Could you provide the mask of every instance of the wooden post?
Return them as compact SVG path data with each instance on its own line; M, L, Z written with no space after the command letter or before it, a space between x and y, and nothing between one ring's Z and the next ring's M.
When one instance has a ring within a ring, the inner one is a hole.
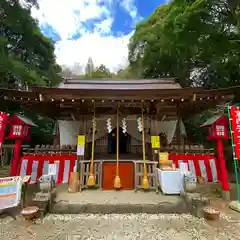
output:
M117 125L116 123L117 130L117 134L116 138L117 136L116 151L116 175L114 181L114 188L116 189L120 189L121 187L121 180L119 174L119 106L117 106Z
M181 147L179 148L182 149L185 153L185 145L184 138L181 134L180 121L182 121L180 107L178 103L177 108L177 113L178 119L176 132L177 134L177 140Z
M95 109L95 105L94 103L94 108L93 119L92 130L93 128L92 139L92 148L91 157L90 172L88 180L88 186L93 187L95 185L94 168L94 154L95 140L96 124Z
M153 160L157 162L159 162L159 148L156 148L152 150L153 152ZM152 135L156 136L160 135L159 134L157 127L157 117L155 114L154 119L154 130ZM160 140L160 145L161 143L161 138Z
M149 189L149 183L147 173L146 155L145 148L145 135L144 118L144 113L143 115L144 110L143 103L142 106L142 117L141 115L142 119L142 145L143 155L144 169L142 181L142 188L145 190Z

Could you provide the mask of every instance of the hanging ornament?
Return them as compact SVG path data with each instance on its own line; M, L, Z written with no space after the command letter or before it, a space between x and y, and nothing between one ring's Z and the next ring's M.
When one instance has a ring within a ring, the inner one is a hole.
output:
M127 127L126 118L123 118L122 121L122 132L125 134L127 131Z
M92 124L93 128L93 131L96 131L96 118L93 118L92 120L93 126Z
M138 131L141 132L142 132L143 128L142 127L142 120L140 116L138 119L137 117Z
M107 121L107 128L109 134L112 130L111 122L111 118L108 118Z

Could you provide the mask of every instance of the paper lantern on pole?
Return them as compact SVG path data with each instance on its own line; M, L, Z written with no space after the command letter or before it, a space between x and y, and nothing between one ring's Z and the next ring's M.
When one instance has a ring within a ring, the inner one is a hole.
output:
M208 119L202 126L201 124L201 128L208 128L208 135L207 140L211 141L215 141L220 139L223 140L227 140L229 139L228 128L228 123L229 125L227 118L224 116L213 116L213 117Z
M217 164L218 174L222 183L222 195L225 200L230 200L230 196L228 178L226 165L224 157L223 145L222 141L224 140L228 140L229 139L228 130L228 119L224 116L214 116L209 119L202 125L201 124L201 128L208 128L208 135L207 140L216 142L217 150Z
M18 167L20 158L21 156L21 151L22 141L25 140L30 140L31 138L30 134L30 130L32 126L36 126L31 120L27 118L17 114L15 114L9 119L10 129L10 133L8 137L8 139L14 139L16 140L14 148L14 154L12 162L11 171L10 175L13 176L15 176L17 172Z

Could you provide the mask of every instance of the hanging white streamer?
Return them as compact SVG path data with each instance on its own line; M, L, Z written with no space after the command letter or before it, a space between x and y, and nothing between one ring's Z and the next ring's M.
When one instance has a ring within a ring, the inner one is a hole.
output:
M125 133L127 132L127 127L126 118L123 118L122 121L122 132Z
M112 130L111 122L111 118L108 118L107 121L107 128L109 134Z
M142 132L143 128L142 127L142 120L140 116L138 119L137 117L138 131L141 132Z

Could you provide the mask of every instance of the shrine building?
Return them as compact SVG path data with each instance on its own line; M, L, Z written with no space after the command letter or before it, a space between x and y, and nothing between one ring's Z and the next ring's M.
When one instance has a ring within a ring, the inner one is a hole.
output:
M147 171L150 187L155 188L156 182L154 172L159 160L159 152L167 150L170 159L178 165L178 161L191 161L197 169L195 161L202 161L206 168L210 169L206 174L202 172L200 162L197 175L204 175L208 181L218 180L216 163L214 155L205 152L203 146L196 146L192 148L188 145L187 132L183 120L206 109L232 101L240 88L238 87L223 89L205 90L201 88L182 88L173 78L161 79L122 80L118 79L99 79L93 80L68 77L56 88L40 87L33 87L27 91L22 91L7 89L0 89L2 100L18 103L40 115L49 117L55 120L55 127L53 133L53 142L51 146L37 147L30 153L26 153L19 163L19 174L32 174L34 164L37 172L35 180L44 172L46 162L57 161L57 183L68 183L70 173L76 164L78 158L80 166L81 189L87 188L89 175L93 174L95 179L95 185L102 189L114 189L114 179L117 173L121 180L121 188L126 189L135 189L141 187L141 177L145 174L143 169L147 166ZM81 153L77 154L78 136L85 136L84 144ZM152 136L160 136L160 145L154 148L152 141ZM210 159L214 161L214 166L209 163ZM32 164L32 168L27 165ZM115 172L118 167L118 173Z

